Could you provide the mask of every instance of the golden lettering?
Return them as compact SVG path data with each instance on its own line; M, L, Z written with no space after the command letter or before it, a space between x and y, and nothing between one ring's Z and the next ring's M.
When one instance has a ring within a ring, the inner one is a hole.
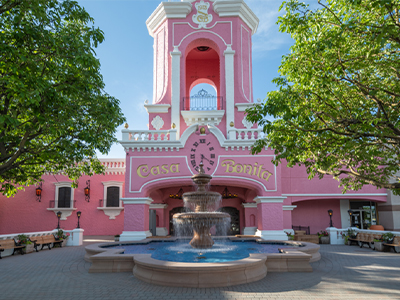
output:
M238 173L242 173L243 169L243 166L241 164L237 164L235 167L235 172ZM240 171L239 169L240 166Z
M254 166L250 165L245 164L244 167L244 171L242 172L246 173L246 171L249 175L253 175L250 173L252 173L253 167Z
M154 166L150 169L152 170L150 171L152 175L157 176L155 175L160 175L160 171L159 166Z
M169 173L168 166L167 164L163 165L161 167L163 171L160 173L164 174L168 174Z
M263 171L261 175L261 178L267 181L267 183L269 179L272 175L273 174L268 171ZM266 178L263 176L266 174L268 174Z
M179 164L171 164L171 165L170 169L171 173L179 173Z
M224 172L229 173L233 173L234 171L233 166L235 165L235 161L231 160L224 160L221 164L222 167L225 167L226 165L226 171ZM231 170L233 171L229 171L229 168L233 169Z
M149 176L149 172L147 175L142 175L142 171L143 172L147 173L148 171L148 166L146 165L140 165L137 169L137 173L139 177L144 178L148 177Z

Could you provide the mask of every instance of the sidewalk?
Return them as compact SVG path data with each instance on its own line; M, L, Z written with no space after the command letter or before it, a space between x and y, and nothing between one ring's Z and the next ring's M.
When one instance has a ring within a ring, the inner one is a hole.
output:
M322 260L312 264L314 273L269 273L263 280L250 284L224 288L197 289L193 288L176 288L151 285L138 280L130 273L96 274L88 274L90 263L85 262L83 258L85 253L84 246L76 247L57 248L24 255L17 254L0 260L0 299L14 300L19 299L82 299L86 300L103 299L136 299L140 300L167 299L288 299L372 299L376 300L385 299L400 299L400 254L375 252L367 248L361 249L356 246L328 245L321 245ZM104 237L104 240L109 240L113 237Z

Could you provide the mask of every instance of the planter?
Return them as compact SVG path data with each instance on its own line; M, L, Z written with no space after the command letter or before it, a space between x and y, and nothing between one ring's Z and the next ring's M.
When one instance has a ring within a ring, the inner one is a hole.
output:
M371 230L375 230L384 231L384 227L381 225L371 225L369 229Z
M387 242L374 242L375 250L377 251L384 252L389 251L389 247L382 245Z
M68 237L65 239L63 239L62 246L62 247L66 247L67 241L68 241Z
M34 245L33 243L31 244L26 244L24 249L23 247L23 251L25 254L32 253L34 250Z
M330 237L328 236L323 236L319 238L320 242L320 244L330 244Z

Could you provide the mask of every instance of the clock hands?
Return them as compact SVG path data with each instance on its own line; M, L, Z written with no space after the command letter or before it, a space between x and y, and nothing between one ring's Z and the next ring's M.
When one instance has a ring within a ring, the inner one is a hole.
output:
M205 159L209 162L211 161L207 158L202 154L201 153L201 158L202 160Z

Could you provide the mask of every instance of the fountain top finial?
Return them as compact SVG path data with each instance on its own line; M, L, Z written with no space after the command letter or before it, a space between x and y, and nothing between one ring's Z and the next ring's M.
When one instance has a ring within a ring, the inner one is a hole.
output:
M205 174L205 170L203 168L204 165L202 161L201 161L199 165L199 169L198 173L201 174Z

